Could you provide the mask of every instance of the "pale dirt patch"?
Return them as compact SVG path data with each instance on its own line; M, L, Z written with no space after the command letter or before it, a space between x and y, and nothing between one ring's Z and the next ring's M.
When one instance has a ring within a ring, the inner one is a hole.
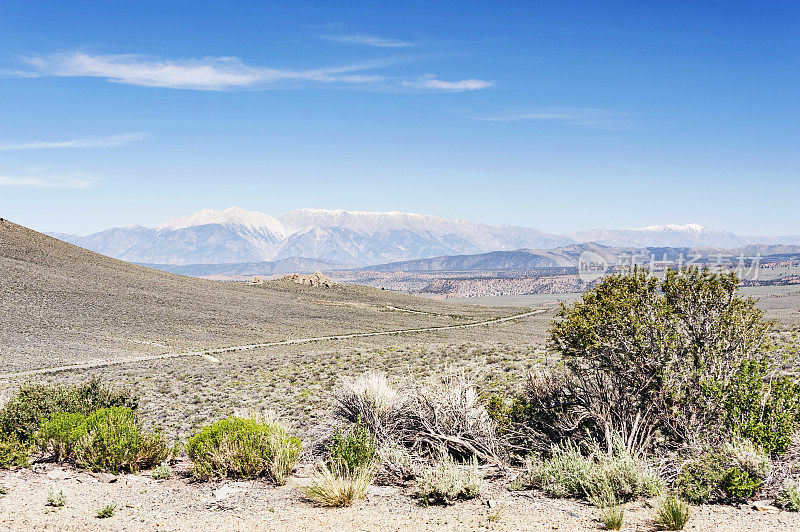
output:
M392 487L371 487L367 498L351 508L335 509L319 508L302 499L297 487L304 481L304 467L282 488L260 481L193 482L189 477L180 475L166 481L155 481L147 474L117 476L82 472L48 465L36 465L34 470L0 471L0 484L8 490L0 499L0 530L303 530L373 531L378 530L516 530L547 531L601 530L595 507L576 501L547 499L530 492L510 492L498 483L491 483L482 498L445 507L422 507L409 496L408 490ZM686 530L701 531L788 531L800 529L800 514L785 512L770 514L724 506L693 507L693 516ZM652 530L650 510L641 503L631 503L623 530ZM57 509L46 506L48 493L60 489L66 494L66 507ZM96 510L112 500L118 505L115 515L107 519L95 518ZM185 462L175 467L185 475L188 466Z

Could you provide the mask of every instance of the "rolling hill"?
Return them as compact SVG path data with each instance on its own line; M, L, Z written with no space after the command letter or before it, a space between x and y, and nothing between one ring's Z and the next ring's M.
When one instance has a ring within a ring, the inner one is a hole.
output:
M287 281L275 281L256 286L239 283L224 283L177 275L117 260L72 245L7 221L0 221L0 373L51 366L119 358L141 353L148 354L355 332L407 329L425 326L445 325L509 314L508 311L465 305L454 305L362 286L338 285L328 288L304 286ZM415 309L423 315L393 310L387 307Z

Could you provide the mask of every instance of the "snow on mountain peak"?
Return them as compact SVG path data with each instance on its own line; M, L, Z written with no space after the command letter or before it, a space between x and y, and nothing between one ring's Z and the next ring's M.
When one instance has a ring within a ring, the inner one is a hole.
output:
M690 233L698 234L707 229L702 225L697 223L691 223L680 225L675 224L661 225L655 225L632 229L636 231L646 231L657 232L672 231Z
M383 230L400 229L423 230L432 229L436 226L457 222L433 215L427 215L397 211L384 212L314 209L306 209L293 210L281 216L281 221L289 231L299 231L311 227L341 227L355 231L374 232Z
M238 207L233 206L223 210L205 209L188 216L171 218L159 225L157 229L179 229L210 224L226 224L243 226L252 229L264 229L276 235L283 236L287 233L280 221L274 217L260 212L244 210Z

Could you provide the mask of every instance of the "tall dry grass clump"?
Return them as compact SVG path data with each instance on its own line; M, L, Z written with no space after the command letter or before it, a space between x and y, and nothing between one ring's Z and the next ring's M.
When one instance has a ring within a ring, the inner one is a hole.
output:
M369 372L357 378L344 378L335 395L334 404L335 414L352 423L359 423L369 429L380 443L390 441L397 429L396 424L396 417L399 399L397 390L392 387L384 373L376 372Z
M309 478L308 483L300 488L304 496L318 505L326 507L342 507L352 505L355 501L363 498L368 487L374 479L375 471L372 465L363 466L351 471L342 463L334 461L328 464L319 464Z
M654 517L654 525L662 530L683 530L690 518L690 508L688 504L679 498L673 496L669 496L660 500L656 506Z
M455 456L464 460L475 457L481 461L497 465L503 465L501 445L496 436L496 427L480 398L477 388L477 375L448 369L439 382L426 386L416 387L411 390L409 401L404 402L401 416L403 433L400 439L409 446L426 448L432 453L436 453L443 449Z
M346 420L366 427L374 434L380 445L396 443L425 456L436 457L443 450L462 460L469 460L472 456L481 461L499 465L503 465L501 445L495 434L496 428L483 403L478 392L476 376L465 372L447 369L439 381L432 384L407 386L399 390L393 388L384 374L371 372L355 379L345 379L337 390L335 398L335 413Z

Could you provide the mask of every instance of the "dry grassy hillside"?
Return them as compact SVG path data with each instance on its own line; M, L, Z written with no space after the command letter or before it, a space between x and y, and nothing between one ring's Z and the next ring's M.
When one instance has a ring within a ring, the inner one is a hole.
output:
M0 351L3 373L58 365L193 349L198 349L354 332L392 330L463 323L512 314L517 310L444 303L362 286L340 285L328 288L303 286L282 280L255 286L239 283L223 283L171 274L112 259L60 241L7 221L0 223ZM505 336L521 333L510 326L494 329ZM487 339L486 332L465 332L465 337ZM421 314L389 310L389 306L425 312Z

